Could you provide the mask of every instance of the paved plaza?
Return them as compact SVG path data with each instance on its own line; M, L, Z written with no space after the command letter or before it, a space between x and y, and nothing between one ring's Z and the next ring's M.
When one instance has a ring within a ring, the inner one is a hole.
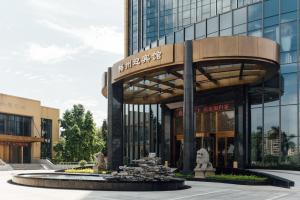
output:
M0 183L1 199L20 200L59 200L63 199L72 200L92 200L96 199L103 200L135 200L133 199L157 200L161 199L166 200L194 200L198 199L205 200L207 199L214 200L275 200L279 199L298 200L300 199L300 187L296 182L296 186L290 189L268 186L245 186L228 184L197 182L185 182L192 188L178 191L150 192L127 192L105 191L72 190L52 189L28 187L10 184L8 182L14 174L21 173L25 171L2 171L0 174ZM45 172L43 171L30 171L33 172ZM296 172L293 177L297 177Z

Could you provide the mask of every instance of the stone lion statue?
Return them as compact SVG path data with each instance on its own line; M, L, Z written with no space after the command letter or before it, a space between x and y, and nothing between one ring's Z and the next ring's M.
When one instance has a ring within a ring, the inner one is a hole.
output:
M96 163L94 167L94 170L97 171L106 170L106 163L104 154L101 152L99 152L94 155L95 157Z
M210 170L214 168L213 167L210 161L209 160L209 154L207 150L203 148L201 148L201 149L197 151L196 161L197 163L196 169L206 170Z

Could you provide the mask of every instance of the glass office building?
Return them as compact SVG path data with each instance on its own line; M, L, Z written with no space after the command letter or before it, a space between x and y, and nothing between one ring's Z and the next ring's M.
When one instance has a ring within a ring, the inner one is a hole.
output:
M214 167L233 167L234 161L242 168L254 166L275 166L281 164L293 165L300 162L299 157L299 37L300 0L125 0L126 21L125 58L112 66L105 75L105 82L101 92L108 97L109 105L108 121L115 124L119 123L120 134L115 137L111 126L111 141L119 137L121 145L118 152L124 155L119 162L127 162L144 156L151 152L155 152L173 166L192 169L196 150L202 148L207 149ZM116 98L120 104L118 113L123 113L120 117L113 117L116 109ZM183 166L188 162L188 166Z

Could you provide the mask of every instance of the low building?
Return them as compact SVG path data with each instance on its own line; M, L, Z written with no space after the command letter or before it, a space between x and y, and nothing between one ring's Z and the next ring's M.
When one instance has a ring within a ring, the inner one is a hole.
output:
M58 109L41 106L41 101L29 99L3 94L0 93L0 159L9 163L29 163L35 160L38 160L42 158L52 158L54 154L53 149L53 145L57 143L59 138L59 111Z

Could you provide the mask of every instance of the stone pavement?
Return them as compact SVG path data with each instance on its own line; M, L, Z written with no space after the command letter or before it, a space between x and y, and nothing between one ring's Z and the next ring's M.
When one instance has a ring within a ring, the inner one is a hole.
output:
M148 200L204 200L208 199L213 200L275 200L279 199L290 200L300 200L300 188L297 187L290 189L268 186L247 186L216 183L194 182L185 182L192 187L190 189L175 191L151 192L127 192L105 191L72 190L52 189L28 187L20 186L7 183L11 178L13 174L21 173L25 171L6 171L4 172L0 172L0 199L7 200L63 200L107 200L139 200L143 199ZM30 171L33 172L44 172L42 171Z

